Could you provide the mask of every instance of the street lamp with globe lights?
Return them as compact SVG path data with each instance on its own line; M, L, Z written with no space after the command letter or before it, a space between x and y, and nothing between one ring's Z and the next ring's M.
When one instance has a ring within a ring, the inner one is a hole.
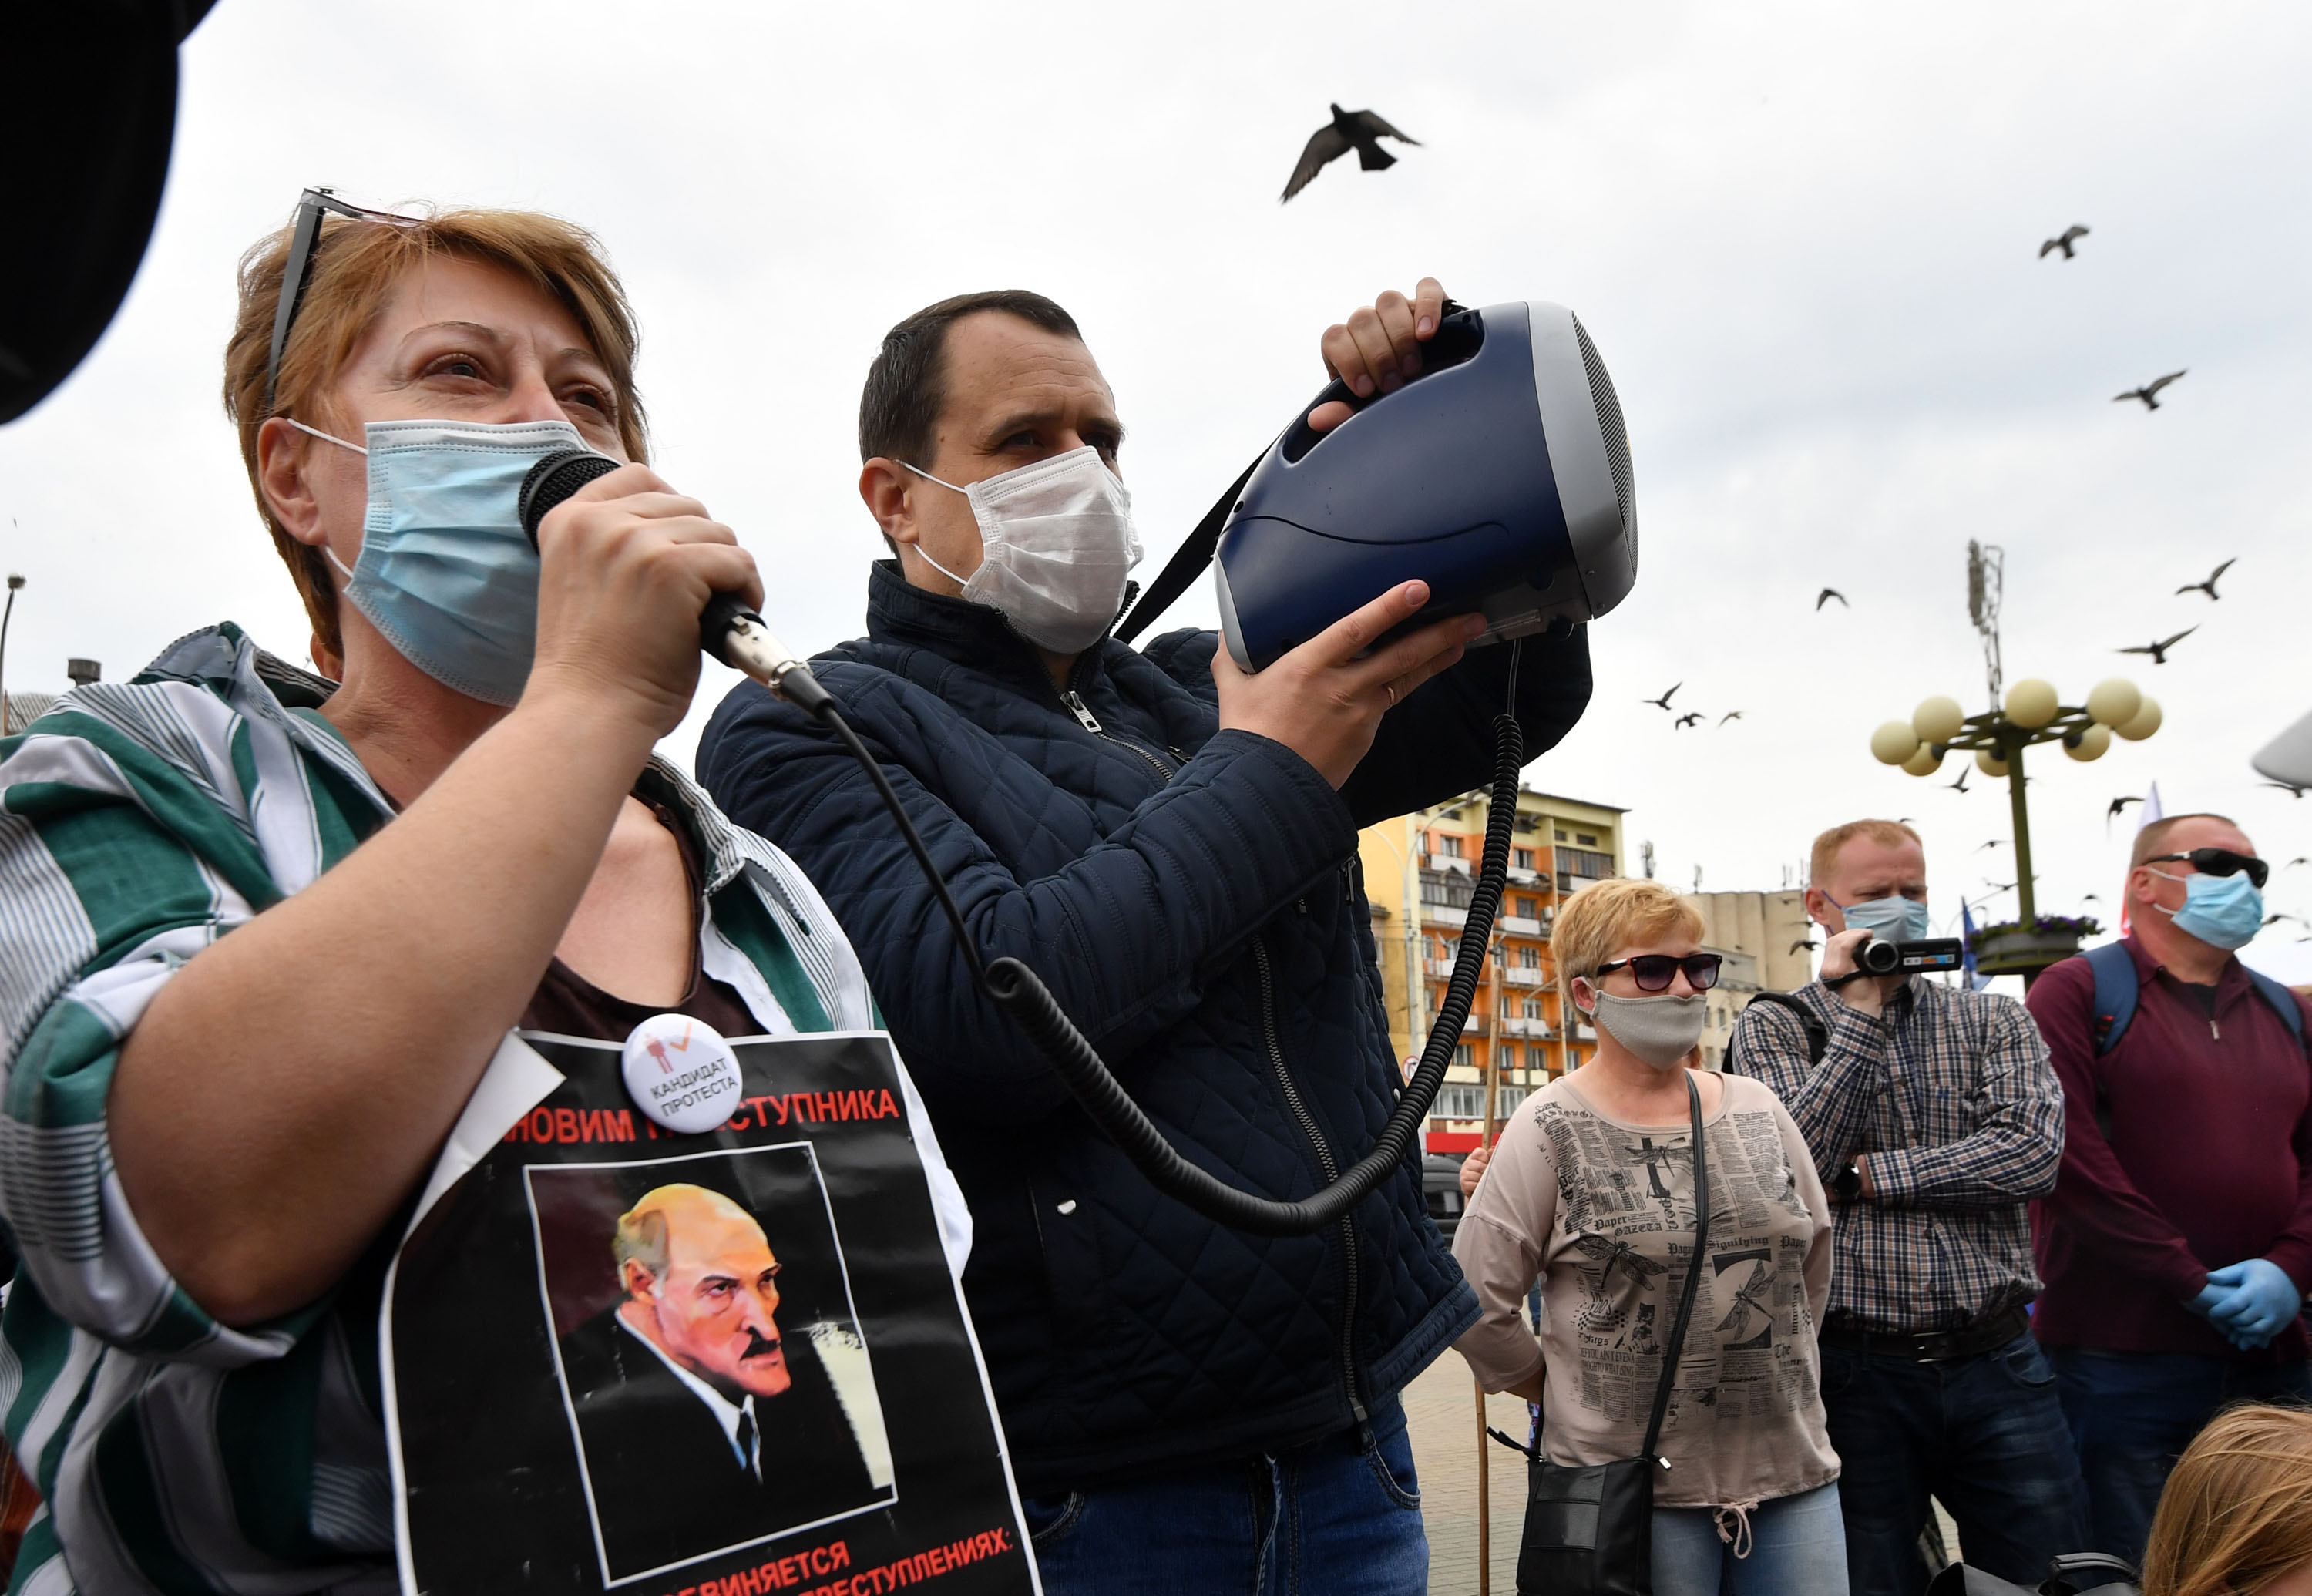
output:
M2002 706L1968 716L1956 699L1940 695L1922 700L1909 720L1886 722L1870 736L1871 753L1879 760L1921 778L1934 774L1952 750L1970 751L1983 774L2009 779L2020 927L2028 934L2036 920L2022 751L2034 744L2061 741L2067 757L2085 763L2107 752L2113 738L2140 741L2159 730L2162 715L2159 705L2128 680L2115 678L2098 683L2080 706L2063 706L2054 687L2036 678L2018 681L2007 689ZM2019 958L1999 973L2035 974L2054 959L2037 962L2019 950Z

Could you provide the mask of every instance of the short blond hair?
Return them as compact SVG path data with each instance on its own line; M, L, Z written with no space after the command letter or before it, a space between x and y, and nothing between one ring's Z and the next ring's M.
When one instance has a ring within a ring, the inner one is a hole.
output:
M2141 1586L2143 1596L2226 1596L2259 1591L2277 1577L2312 1562L2312 1410L2249 1404L2230 1409L2211 1421L2185 1451L2168 1478L2150 1531Z
M569 311L612 382L617 432L632 460L646 460L648 434L633 376L640 334L626 293L593 236L568 221L533 212L475 208L445 211L401 226L325 215L300 310L285 347L270 409L265 404L266 367L294 223L253 244L239 263L239 307L225 354L223 407L234 424L258 509L302 597L317 639L330 653L343 655L336 589L323 549L299 542L277 522L258 485L258 434L267 418L304 414L333 384L402 276L434 252L498 267L540 288Z
M1813 843L1809 861L1810 884L1819 886L1835 873L1840 853L1846 844L1859 837L1890 846L1898 846L1906 841L1919 846L1923 852L1923 843L1919 834L1908 825L1898 821L1868 819L1844 822L1820 834Z
M1572 981L1578 977L1594 981L1598 969L1619 947L1681 934L1699 942L1707 928L1701 914L1667 885L1651 880L1616 878L1596 882L1572 895L1557 913L1550 944L1558 969L1561 990L1569 1011L1574 1007Z
M2131 851L2131 869L2141 865L2163 852L2175 851L2166 846L2169 835L2186 821L2203 820L2214 821L2237 831L2241 830L2237 822L2226 816L2211 812L2194 812L2167 817L2149 822L2139 830Z

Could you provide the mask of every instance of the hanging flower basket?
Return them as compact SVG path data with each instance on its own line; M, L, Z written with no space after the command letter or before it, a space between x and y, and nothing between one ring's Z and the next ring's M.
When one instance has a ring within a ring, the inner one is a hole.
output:
M1984 974L2035 976L2053 965L2079 953L2082 941L2101 932L2100 924L2089 917L2040 916L2028 923L2018 922L1979 927L1969 941L1978 970Z

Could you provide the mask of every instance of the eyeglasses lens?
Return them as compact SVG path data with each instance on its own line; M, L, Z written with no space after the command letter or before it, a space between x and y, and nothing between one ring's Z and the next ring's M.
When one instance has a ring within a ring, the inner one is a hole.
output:
M1669 989L1682 967L1691 986L1698 991L1712 988L1718 978L1722 959L1718 954L1697 954L1680 959L1667 955L1652 954L1636 956L1627 960L1637 987L1642 993L1658 994Z
M2194 849L2187 857L2196 870L2204 874L2226 876L2245 872L2255 887L2261 890L2268 877L2269 866L2265 861L2229 850L2218 848Z

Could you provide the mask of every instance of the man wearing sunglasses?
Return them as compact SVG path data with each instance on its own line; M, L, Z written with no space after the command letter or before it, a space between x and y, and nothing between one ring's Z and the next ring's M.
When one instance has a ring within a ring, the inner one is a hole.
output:
M2034 1326L2056 1366L2059 1391L2079 1444L2099 1549L2140 1560L2153 1511L2174 1459L2217 1409L2237 1400L2312 1400L2300 1296L2312 1277L2312 1072L2303 1045L2307 1007L2294 993L2244 967L2234 954L2262 929L2267 864L2230 820L2195 813L2152 822L2137 836L2125 889L2132 931L2123 942L2056 966L2035 984L2028 997L2066 1091L2067 1135L2057 1186L2037 1213L2045 1292Z
M1814 1023L1783 1007L1753 1002L1736 1026L1728 1066L1761 1077L1780 1094L1810 1147L1835 1207L1835 1269L1819 1339L1828 1436L1844 1465L1839 1486L1853 1596L1919 1596L1928 1574L1916 1548L1933 1495L1953 1514L1969 1565L2019 1584L2036 1584L2053 1557L2086 1547L2085 1494L2048 1364L2030 1334L2027 1308L2037 1290L2027 1204L2052 1188L2062 1138L2062 1098L2031 1016L2013 999L1914 977L1861 975L1854 954L1866 937L1913 943L1931 934L1922 843L1907 825L1868 820L1835 827L1815 840L1806 907L1827 934L1819 979L1791 995Z

